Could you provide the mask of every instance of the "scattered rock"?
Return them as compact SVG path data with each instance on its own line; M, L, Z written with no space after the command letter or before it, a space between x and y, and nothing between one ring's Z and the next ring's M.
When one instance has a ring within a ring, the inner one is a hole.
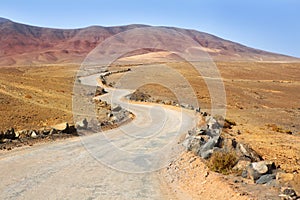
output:
M95 93L95 96L99 96L107 93L107 91L105 91L105 89L101 87L97 86Z
M191 105L184 103L182 103L181 102L180 107L187 109L194 110L194 107Z
M4 135L4 138L13 140L14 138L15 140L15 133L14 128L10 128L12 129L6 131Z
M49 136L50 135L52 135L57 133L57 130L53 128L50 130Z
M262 175L258 180L257 179L255 183L260 184L265 184L269 182L270 182L276 178L276 175L274 174L265 174L267 175Z
M50 131L48 130L42 130L42 135L45 135L46 136L50 134Z
M198 154L199 151L201 146L201 141L203 140L201 136L189 136L184 140L183 145L188 151L192 151L193 153Z
M52 127L54 129L58 130L59 131L63 131L67 129L69 125L68 123L60 123L62 124L58 124Z
M57 130L59 132L67 134L77 134L77 130L74 125L71 125L71 126L67 123L63 123L52 127L52 128Z
M88 122L86 118L84 118L84 119L76 123L76 128L79 129L87 129L88 127Z
M261 174L266 174L269 170L267 165L265 161L260 161L262 162L255 162L250 165L253 169L254 170Z
M280 196L282 200L295 200L300 199L299 195L298 197L294 189L290 188L285 188L284 190L283 188L282 194L279 195L279 198Z
M256 162L252 163L248 166L244 172L244 177L246 172L247 176L247 178L249 178L255 181L259 179L262 176L268 173L272 173L272 169L273 170L276 168L274 163L269 161L259 161L261 162Z
M249 160L239 160L235 166L234 166L233 170L238 171L242 171L246 169L251 163Z
M62 133L69 134L73 134L77 133L77 131L74 125L71 125L71 126L67 123L66 122L66 127L63 131L62 129Z
M236 150L239 156L244 157L249 159L253 162L257 162L262 160L261 156L254 151L253 149L246 145L241 143L237 144Z
M34 139L38 138L38 136L36 132L34 131L32 131L30 135L30 137Z
M135 91L135 92L130 95L130 100L138 101L147 102L150 100L151 96L148 94L144 94L146 93L141 92L138 90Z
M113 112L120 112L122 109L123 108L119 105L117 105L110 110Z
M226 138L224 139L223 139L222 143L222 147L227 151L231 151L236 149L237 145L237 143L235 139L232 139Z

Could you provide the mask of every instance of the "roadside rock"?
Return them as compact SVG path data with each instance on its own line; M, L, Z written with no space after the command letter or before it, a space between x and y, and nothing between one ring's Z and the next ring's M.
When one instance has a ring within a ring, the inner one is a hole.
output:
M109 115L109 122L112 124L119 124L124 122L129 119L132 115L131 113L123 108L119 105L115 106L115 107L111 109L111 113Z
M71 125L71 126L67 123L66 122L66 127L63 131L62 129L62 133L71 134L76 134L77 132L77 131L74 125Z
M57 130L53 128L50 130L49 136L50 135L52 135L57 133Z
M4 135L4 138L12 140L16 138L15 135L15 133L14 128L10 128L12 129L6 131Z
M262 160L261 156L256 153L253 149L246 145L241 143L238 143L236 147L236 151L239 156L244 157L249 159L253 162L257 162Z
M249 160L239 160L235 166L234 165L233 170L238 171L242 171L246 169L251 163ZM246 176L245 177L246 179Z
M274 174L265 174L267 175L262 175L258 180L257 179L255 183L260 184L265 184L270 182L276 178L276 175Z
M188 151L192 151L193 153L197 154L201 146L201 141L202 137L200 136L188 136L184 141L182 144Z
M87 129L88 127L88 122L86 118L84 118L84 119L76 123L76 128L79 129Z
M251 164L251 166L253 169L254 170L261 174L264 174L268 172L269 170L269 169L265 161L260 161L262 162L256 162Z
M189 131L183 144L187 151L191 151L205 159L209 159L212 154L216 151L230 152L232 151L236 152L237 156L242 160L248 160L253 162L260 161L261 158L256 152L246 145L239 143L234 139L226 138L220 136L222 128L222 124L224 120L222 117L215 118L205 112L201 113L203 121L200 127L198 127ZM221 122L218 121L221 120Z
M185 103L181 103L180 106L180 107L191 110L194 110L194 107L191 105Z
M76 134L77 132L77 131L74 125L71 125L71 126L67 123L63 123L52 127L52 128L57 130L59 132L67 134Z
M117 113L115 112L120 112L122 109L123 108L119 105L114 106L111 110L111 111Z
M130 100L139 101L146 102L150 101L151 96L148 94L142 92L138 90L135 91L135 92L130 95Z
M247 177L255 181L259 179L262 176L269 173L270 175L272 172L272 170L276 169L275 164L273 162L267 161L259 161L261 162L256 162L252 163L247 167L243 173L244 177L246 175Z
M97 86L95 93L95 96L99 96L107 93L107 91L105 91L105 89L101 87Z
M282 200L296 200L300 199L300 198L296 193L294 189L290 188L283 188L282 194L279 195L279 198L280 196Z
M30 137L34 139L38 138L38 136L36 132L34 131L32 131L30 135Z
M66 129L68 129L66 128L70 125L67 123L60 123L62 124L58 124L54 126L52 126L52 128L58 130L58 131L62 131Z

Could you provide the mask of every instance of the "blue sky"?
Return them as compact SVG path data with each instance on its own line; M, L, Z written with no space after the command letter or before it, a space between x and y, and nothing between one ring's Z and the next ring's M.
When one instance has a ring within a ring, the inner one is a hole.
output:
M0 7L0 16L11 19L15 21L33 25L60 28L67 28L84 27L92 25L98 25L107 26L131 24L143 24L171 26L194 29L210 33L226 39L244 44L248 46L279 53L300 57L300 1L296 0L197 0L42 0L1 0Z

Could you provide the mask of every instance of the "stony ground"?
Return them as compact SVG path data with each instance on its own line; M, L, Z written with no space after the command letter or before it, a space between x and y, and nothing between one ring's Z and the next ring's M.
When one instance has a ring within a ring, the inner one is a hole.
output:
M257 185L253 184L250 180L245 179L241 179L233 176L226 176L218 173L212 172L209 169L205 164L203 160L193 154L194 153L186 152L181 155L181 157L173 162L163 171L161 173L166 179L167 183L170 184L172 189L178 193L183 190L192 199L229 199L243 200L246 199L257 199L261 200L274 199L279 199L278 194L279 193L278 189L263 185Z
M300 64L294 63L217 63L225 84L227 101L227 117L238 124L229 133L238 140L248 144L266 159L273 161L283 169L289 172L299 173L300 157L300 136L299 132L300 128L299 91L300 78L298 74ZM64 122L72 123L72 96L73 82L78 66L50 66L46 67L28 67L0 68L0 116L1 120L0 129L4 130L13 127L17 130L26 129L35 129ZM202 78L194 76L193 70L187 63L173 63L168 65L184 75L195 89L198 99L202 108L209 110L210 106L210 98L209 93ZM175 96L167 88L154 85L149 85L139 89L144 93L148 93L151 97L162 100L165 95L166 100L172 100ZM192 164L184 162L178 162L178 167L191 171L190 175L185 174L180 176L203 176L197 169L191 168ZM199 180L191 178L188 183L180 179L178 185L198 185ZM117 74L109 77L108 81L116 84L123 75ZM292 179L292 184L300 187L300 179ZM192 155L183 155L183 161L192 159ZM228 199L232 198L232 189L228 189ZM234 193L236 198L244 198L244 196L237 196L240 192ZM173 80L174 87L180 83ZM167 74L160 74L167 77L172 78ZM211 194L200 194L203 195L213 195L213 189ZM135 67L131 67L134 73Z

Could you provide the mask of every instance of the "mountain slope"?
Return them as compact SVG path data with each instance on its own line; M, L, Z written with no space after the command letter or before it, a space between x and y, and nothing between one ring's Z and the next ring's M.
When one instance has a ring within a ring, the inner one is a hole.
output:
M134 25L111 27L94 26L78 29L54 29L31 26L13 22L7 19L0 18L0 66L21 65L50 64L63 63L78 63L82 62L86 55L99 44L107 38L111 36L130 29L149 26L143 25ZM251 48L229 41L217 37L209 34L192 30L167 27L183 33L191 37L205 48L214 60L246 60L263 61L267 60L274 61L282 61L293 60L294 58L282 55L267 52Z

